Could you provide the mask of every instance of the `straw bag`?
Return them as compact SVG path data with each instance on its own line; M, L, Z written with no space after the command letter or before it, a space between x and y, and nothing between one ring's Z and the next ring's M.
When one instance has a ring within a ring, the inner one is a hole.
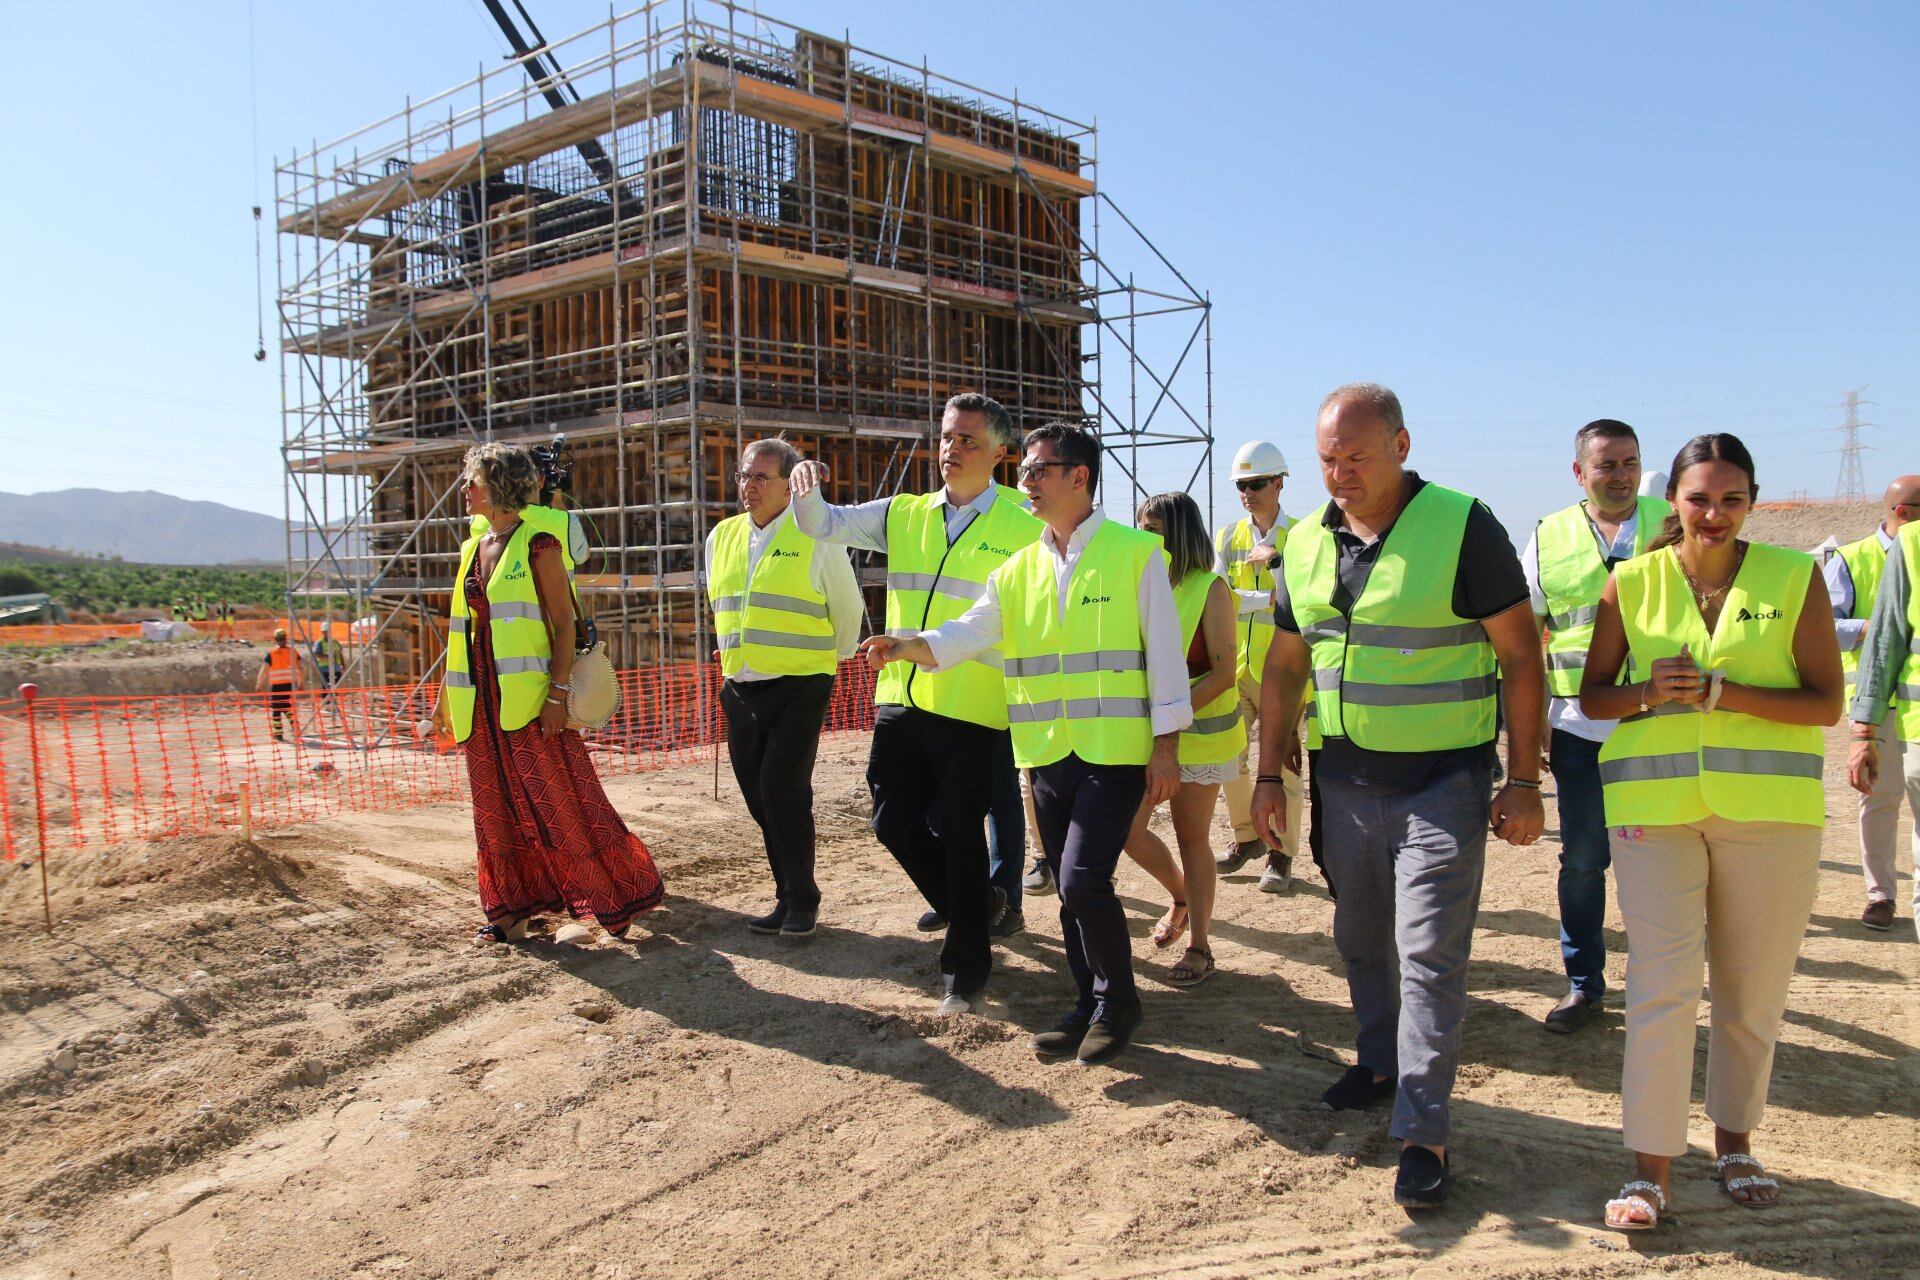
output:
M569 677L570 688L567 701L568 727L576 729L600 729L606 726L620 706L621 692L612 663L592 621L582 620L586 645L576 651Z

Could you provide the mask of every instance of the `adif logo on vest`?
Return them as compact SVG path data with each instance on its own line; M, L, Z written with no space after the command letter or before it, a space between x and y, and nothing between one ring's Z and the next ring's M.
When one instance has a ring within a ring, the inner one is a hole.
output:
M1757 613L1747 608L1743 607L1736 616L1735 622L1745 622L1757 620L1771 620L1783 618L1785 613L1777 607L1769 611L1764 610Z
M770 551L771 558L800 558L800 552L793 550L785 550L777 548Z
M1080 604L1084 606L1095 604L1103 604L1111 602L1111 596L1105 595L1094 597L1083 594Z
M976 551L985 552L1008 558L1013 554L1011 550L991 546L984 540L977 545Z
M509 567L503 576L503 580L513 580L522 579L528 576L528 569L524 563L518 563Z

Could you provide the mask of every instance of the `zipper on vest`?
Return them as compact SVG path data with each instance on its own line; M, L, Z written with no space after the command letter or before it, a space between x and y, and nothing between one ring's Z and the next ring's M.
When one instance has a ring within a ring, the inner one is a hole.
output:
M946 548L936 568L933 586L928 592L918 630L926 631L932 602L937 593L937 589L944 572L944 568L953 548L979 518L984 518L977 512L975 517L962 526L953 536L947 539ZM913 694L914 681L920 668L917 663L909 663L906 691L908 705L924 710L929 709L918 706Z

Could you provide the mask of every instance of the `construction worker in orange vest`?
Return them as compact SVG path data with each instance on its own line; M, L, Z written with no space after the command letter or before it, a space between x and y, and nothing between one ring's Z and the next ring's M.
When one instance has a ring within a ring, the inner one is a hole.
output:
M282 716L297 730L293 714L293 693L302 683L300 666L296 652L289 646L287 630L277 627L273 634L273 644L265 656L256 681L256 692L269 692L268 712L270 730L276 740L285 741L281 723Z

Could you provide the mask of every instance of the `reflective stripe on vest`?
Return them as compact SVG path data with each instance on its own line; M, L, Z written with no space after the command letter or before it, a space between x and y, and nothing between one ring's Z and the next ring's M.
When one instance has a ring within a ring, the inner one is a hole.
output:
M1624 717L1601 749L1599 766L1608 825L1680 825L1715 816L1738 821L1779 821L1819 826L1824 820L1822 733L1817 727L1786 725L1721 708L1704 715L1693 707L1671 703ZM1761 688L1791 688L1800 683L1792 652L1793 635L1815 565L1810 555L1779 547L1750 543L1712 636L1706 630L1673 549L1668 548L1618 564L1614 573L1628 646L1640 670L1687 647L1703 669L1722 671L1728 680Z
M1870 617L1886 562L1886 554L1877 532L1864 539L1841 547L1836 552L1847 566L1853 586L1853 605L1849 617L1856 619L1865 619ZM1842 666L1849 698L1857 682L1860 652L1857 646L1841 653Z
M960 617L984 594L988 577L1017 552L1038 540L1043 525L1022 507L1018 491L996 485L997 499L986 512L975 516L950 545L947 537L945 491L895 497L889 505L887 519L888 585L885 622L887 634L907 639ZM910 705L944 716L999 729L1008 727L1000 650L989 650L948 671L926 672L905 661L887 664L876 680L875 701L882 705Z
M1579 503L1543 518L1535 528L1538 581L1548 607L1547 680L1550 693L1566 699L1578 696L1598 601L1609 575L1584 503ZM1672 509L1659 497L1643 496L1636 501L1634 555L1642 554ZM1631 678L1623 669L1622 681Z
M524 518L509 538L486 585L489 616L488 632L499 692L499 718L502 729L509 731L523 727L535 719L547 694L550 645L535 586L529 548L534 533L543 531ZM469 612L464 585L482 540L476 535L463 544L458 575L453 588L443 691L455 739L463 742L471 735L476 694L469 658Z
M1153 742L1138 591L1147 567L1166 572L1159 537L1106 519L1088 540L1076 563L1062 611L1053 552L1036 542L1020 550L998 573L996 589L1002 614L1006 705L1016 761L1024 769L1052 763L1072 754L1091 764L1146 764Z
M1453 590L1466 523L1475 499L1429 481L1415 494L1389 531L1349 618L1331 604L1337 585L1338 543L1323 523L1325 507L1295 524L1281 561L1294 616L1310 646L1318 729L1322 736L1347 736L1363 748L1394 751L1431 751L1479 745L1494 739L1497 681L1494 653L1481 624L1453 613Z
M814 560L819 544L799 529L788 512L783 512L764 551L749 573L750 542L753 529L751 517L744 513L723 520L712 532L712 560L708 567L708 595L723 676L732 678L745 669L769 676L832 674L838 667L837 645L824 594L814 583Z
M1237 685L1231 682L1219 695L1195 711L1191 727L1179 734L1178 759L1182 765L1211 765L1238 759L1245 751L1248 739L1246 727L1241 715ZM1194 637L1200 630L1209 593L1214 583L1223 580L1212 572L1202 570L1191 573L1173 589L1184 654L1191 651ZM1190 677L1190 685L1198 685L1206 676Z

